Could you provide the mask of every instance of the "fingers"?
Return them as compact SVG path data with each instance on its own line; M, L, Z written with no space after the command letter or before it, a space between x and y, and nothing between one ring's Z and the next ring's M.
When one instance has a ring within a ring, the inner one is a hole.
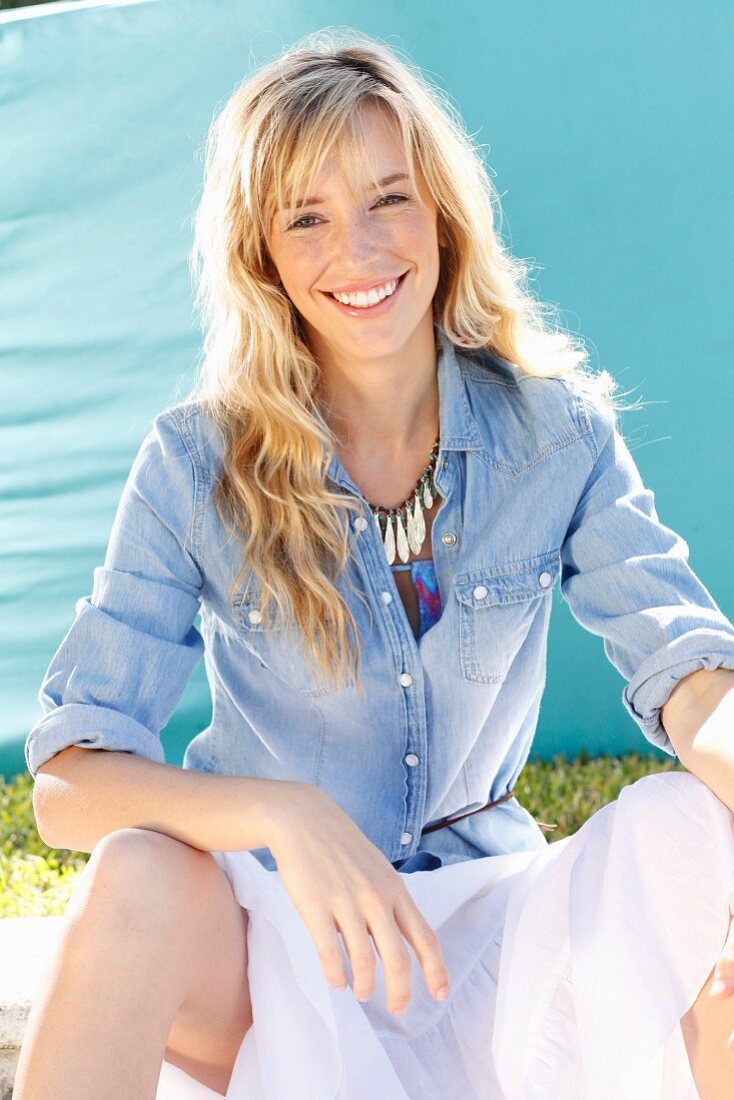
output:
M320 918L312 911L305 922L315 944L321 965L328 982L335 990L342 991L348 987L348 979L344 962L344 958L337 927L333 919L324 911Z
M437 935L425 919L407 890L399 896L395 906L395 916L399 929L408 941L412 945L423 971L428 989L436 999L445 1000L450 994L450 976L442 953Z
M404 887L400 887L397 896L374 885L368 885L361 891L357 905L346 905L336 911L336 922L341 932L349 955L353 976L353 992L360 1001L368 1000L374 992L376 959L373 944L382 960L388 1009L393 1015L399 1015L407 1009L412 996L412 962L406 943L406 938L413 946L424 973L429 990L436 998L443 986L449 987L449 977L436 935L422 916Z
M412 963L405 941L397 924L392 904L387 907L383 906L372 911L369 917L369 928L382 961L386 988L388 1010L395 1015L401 1015L407 1008L412 996Z
M709 990L710 995L717 996L721 998L731 995L734 990L734 921L730 926L726 942L714 969L713 980Z
M374 992L376 960L372 941L367 929L364 916L358 912L356 908L348 909L344 908L337 914L337 924L341 932L348 955L352 973L352 989L355 997L361 1002L368 1001Z
M383 963L388 1012L400 1015L409 1005L412 995L412 961L405 942L411 943L422 969L429 992L436 998L442 1000L449 996L450 979L437 936L423 916L404 884L364 884L357 894L344 897L330 911L310 905L303 907L302 915L314 942L327 981L336 990L347 989L348 979L340 934L351 966L353 994L361 1002L369 1000L375 989L376 949Z
M356 904L344 903L336 912L337 924L341 930L352 968L354 995L362 1002L369 1000L375 989L376 947L383 964L388 1010L397 1016L403 1012L411 999L411 985L412 963L403 938L397 926L392 910L392 897L375 885L366 885L361 891Z
M734 990L734 956L727 954L722 954L717 962L714 972L713 981L709 990L710 995L722 997L731 995Z

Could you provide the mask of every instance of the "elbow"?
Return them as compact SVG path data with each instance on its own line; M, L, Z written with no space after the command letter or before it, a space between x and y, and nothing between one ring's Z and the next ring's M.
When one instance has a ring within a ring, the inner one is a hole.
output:
M48 809L49 797L49 786L55 782L52 776L41 774L40 768L34 783L32 803L37 833L44 844L50 848L57 847L51 835L50 823Z
M88 751L74 744L62 750L38 767L33 789L32 802L37 832L44 844L51 848L65 848L82 851L65 843L63 837L69 833L68 827L75 775L81 762L89 759Z
M698 669L678 682L661 711L661 720L678 757L685 767L695 746L696 735L727 693L734 689L734 671L722 668L712 670Z

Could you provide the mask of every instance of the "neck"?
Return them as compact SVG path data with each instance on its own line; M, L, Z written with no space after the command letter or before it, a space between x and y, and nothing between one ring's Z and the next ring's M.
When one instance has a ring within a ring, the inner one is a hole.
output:
M416 448L416 441L430 437L431 443L438 433L439 409L436 337L432 320L429 314L426 321L411 337L410 342L396 352L380 357L346 355L331 346L315 346L321 374L319 396L322 413L343 453L367 457L377 449L389 465L391 457L397 459Z

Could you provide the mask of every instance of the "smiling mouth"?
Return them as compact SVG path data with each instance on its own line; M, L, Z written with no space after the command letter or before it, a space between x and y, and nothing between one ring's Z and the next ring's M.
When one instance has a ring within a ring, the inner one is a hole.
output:
M404 271L397 279L393 291L374 302L363 305L356 303L347 303L341 302L331 291L323 291L323 293L334 301L341 305L346 305L351 308L367 310L381 304L386 300L394 296L400 288L409 271ZM362 292L368 294L372 292ZM381 285L388 285L386 283Z

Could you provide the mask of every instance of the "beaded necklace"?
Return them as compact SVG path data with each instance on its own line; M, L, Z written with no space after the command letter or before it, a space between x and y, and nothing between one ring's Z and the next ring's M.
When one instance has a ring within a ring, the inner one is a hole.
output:
M426 527L423 513L426 508L430 509L433 504L435 489L434 477L440 442L440 435L436 440L429 454L429 462L418 479L415 488L408 498L397 508L386 509L380 506L368 503L384 545L387 561L390 565L395 561L396 551L402 562L406 562L411 552L415 554L419 553L426 537Z

